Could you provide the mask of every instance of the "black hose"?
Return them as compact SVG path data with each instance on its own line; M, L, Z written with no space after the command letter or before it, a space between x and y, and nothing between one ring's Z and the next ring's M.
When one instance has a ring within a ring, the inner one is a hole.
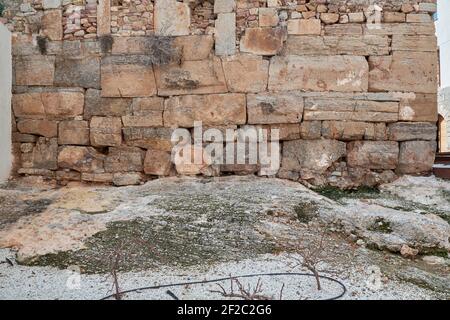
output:
M296 276L315 277L315 275L308 273L262 273L258 274L252 274L236 276L231 276L223 278L214 279L208 280L197 281L178 283L168 284L164 284L153 286L144 287L132 289L120 292L122 294L148 290L154 290L163 288L176 287L190 285L204 284L209 283L220 282L234 279L245 278L249 278L267 276L271 277L282 276ZM327 276L319 275L319 278L324 279L336 283L341 287L342 291L340 294L323 300L336 300L342 298L346 294L347 290L346 286L340 281L336 279ZM104 300L109 299L115 296L115 294L113 294L102 298L99 300Z

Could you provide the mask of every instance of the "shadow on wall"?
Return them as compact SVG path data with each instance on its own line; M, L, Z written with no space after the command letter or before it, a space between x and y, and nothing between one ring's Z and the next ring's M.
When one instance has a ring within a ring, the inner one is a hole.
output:
M11 140L11 108L12 74L11 42L11 34L4 25L0 24L0 115L0 147L2 151L0 154L0 182L6 180L9 176L11 168L12 158L12 153L7 151L12 149Z

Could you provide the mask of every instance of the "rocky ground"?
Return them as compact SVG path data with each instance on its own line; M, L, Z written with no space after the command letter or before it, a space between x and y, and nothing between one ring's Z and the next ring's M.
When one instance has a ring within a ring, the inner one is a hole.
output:
M311 273L311 269L343 283L347 290L342 299L450 299L450 260L448 256L450 231L450 182L430 177L404 177L391 184L375 189L363 188L351 191L324 188L313 191L297 183L282 180L251 177L223 177L219 178L171 178L155 180L140 186L122 188L76 184L60 187L33 179L8 182L0 190L0 299L99 299L115 292L116 283L121 291L149 286L182 283L176 286L133 292L122 295L122 299L172 299L171 294L182 299L217 299L229 295L244 296L258 287L259 297L281 299L326 299L340 296L343 288L335 281L323 278L319 292L315 277L304 275L259 275L269 273ZM206 281L232 276L238 279L193 284L187 282ZM251 277L238 276L257 274Z

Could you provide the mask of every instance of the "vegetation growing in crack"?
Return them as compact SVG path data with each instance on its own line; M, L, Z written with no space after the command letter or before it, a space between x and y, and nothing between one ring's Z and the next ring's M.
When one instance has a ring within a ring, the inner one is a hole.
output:
M378 232L381 233L385 233L387 234L392 233L393 230L392 230L390 222L381 217L380 217L376 219L376 221L367 229L370 231Z
M357 199L369 199L378 198L380 195L380 189L373 187L361 187L354 189L343 190L336 187L328 186L315 189L314 191L330 199L335 201L339 201L346 198Z
M303 223L308 223L316 217L317 217L318 213L318 207L316 204L308 202L304 202L306 203L300 203L295 206L294 207L294 211L298 220Z

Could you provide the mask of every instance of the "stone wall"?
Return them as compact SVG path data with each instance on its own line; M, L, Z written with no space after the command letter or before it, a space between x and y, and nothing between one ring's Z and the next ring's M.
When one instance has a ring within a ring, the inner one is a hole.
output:
M373 7L370 0L289 0L188 0L119 0L94 2L79 0L28 0L21 7L21 12L9 17L8 26L13 31L14 79L13 108L15 119L12 137L22 163L17 174L44 176L62 181L77 180L114 183L118 185L133 184L152 177L179 174L266 174L261 165L226 165L215 168L174 166L170 161L171 133L177 127L191 130L196 120L221 129L254 125L268 129L280 129L282 163L279 171L270 173L282 178L345 187L376 184L394 179L399 174L416 174L430 171L436 148L437 95L437 53L434 26L430 15L436 10L435 0L383 0Z

